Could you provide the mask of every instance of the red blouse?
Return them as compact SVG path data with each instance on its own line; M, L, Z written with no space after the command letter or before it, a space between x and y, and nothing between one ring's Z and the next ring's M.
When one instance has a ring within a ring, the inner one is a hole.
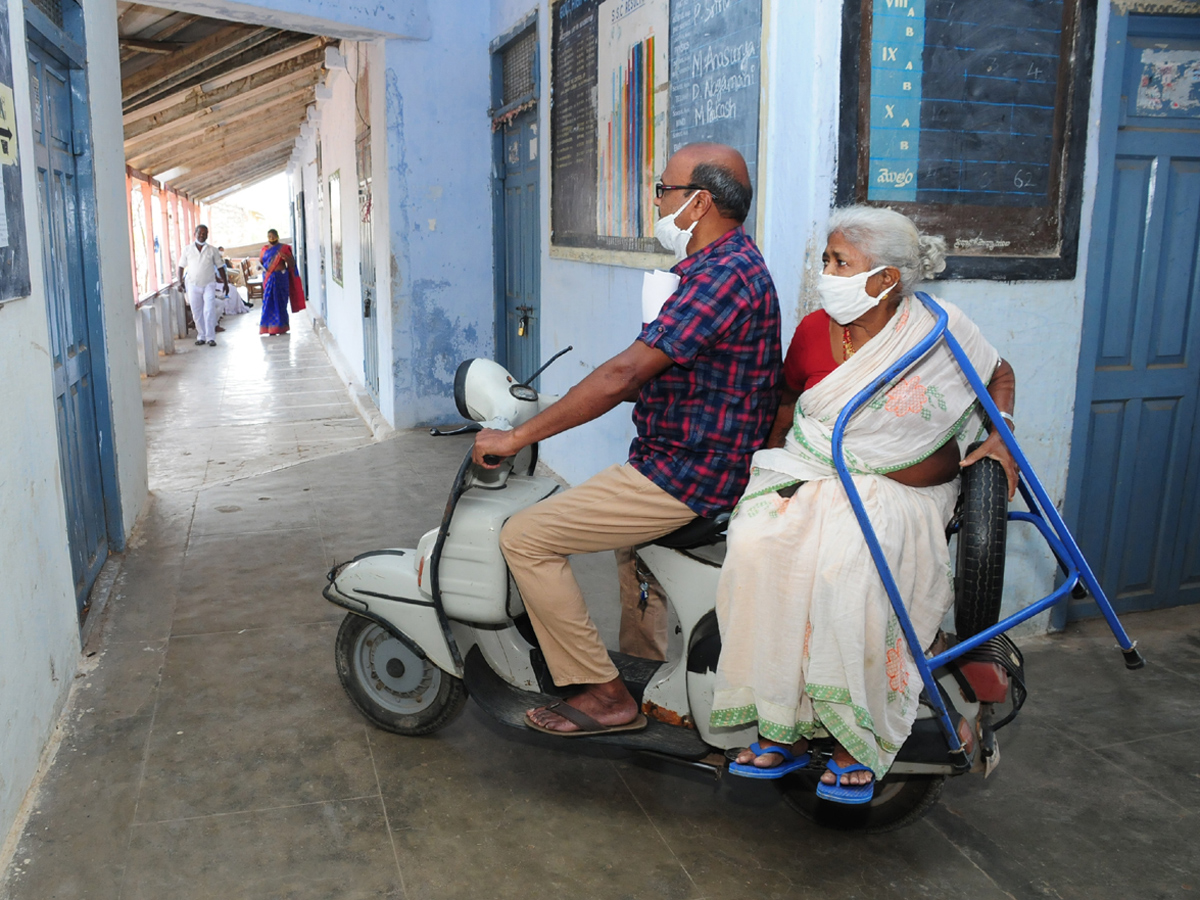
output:
M838 364L834 359L829 335L830 315L821 308L803 318L794 333L785 358L784 369L786 384L791 391L802 392L812 388L836 369Z

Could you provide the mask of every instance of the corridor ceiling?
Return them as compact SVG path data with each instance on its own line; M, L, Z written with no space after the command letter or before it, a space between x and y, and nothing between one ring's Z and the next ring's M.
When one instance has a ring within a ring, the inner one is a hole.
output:
M243 184L247 185L284 169L324 73L325 49L335 39L254 25L240 24L128 2L117 2L125 153L127 165L201 201Z

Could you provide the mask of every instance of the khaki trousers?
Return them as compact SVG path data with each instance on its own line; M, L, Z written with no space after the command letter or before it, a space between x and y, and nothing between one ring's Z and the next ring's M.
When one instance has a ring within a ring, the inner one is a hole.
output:
M500 543L556 685L605 683L619 676L588 612L567 559L568 555L626 548L666 535L697 517L685 504L669 495L630 465L612 466L580 485L550 497L512 516L501 530ZM638 651L657 647L659 659L665 655L666 611L659 592L655 610L644 616L639 609L640 583L626 575L621 582L635 588L630 597L622 590L622 650L639 656ZM640 633L626 648L626 631ZM628 572L633 554L627 550L625 566Z

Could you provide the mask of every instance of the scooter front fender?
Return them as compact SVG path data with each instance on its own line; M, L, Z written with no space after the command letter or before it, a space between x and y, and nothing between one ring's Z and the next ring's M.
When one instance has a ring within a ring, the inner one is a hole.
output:
M457 677L462 677L462 672L456 666L433 601L419 589L414 562L419 556L413 549L389 549L365 553L346 563L335 567L329 574L329 583L323 591L323 596L332 603L372 620L417 646L439 668Z

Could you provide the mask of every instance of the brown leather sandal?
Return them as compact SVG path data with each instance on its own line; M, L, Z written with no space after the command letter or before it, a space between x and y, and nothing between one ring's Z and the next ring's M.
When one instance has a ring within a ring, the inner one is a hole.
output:
M603 725L586 714L562 701L537 708L551 711L577 726L579 731L560 731L544 727L536 723L529 717L529 713L525 713L525 724L536 731L560 737L598 736L604 734L637 731L644 729L648 723L646 717L640 713L628 723L610 726Z

